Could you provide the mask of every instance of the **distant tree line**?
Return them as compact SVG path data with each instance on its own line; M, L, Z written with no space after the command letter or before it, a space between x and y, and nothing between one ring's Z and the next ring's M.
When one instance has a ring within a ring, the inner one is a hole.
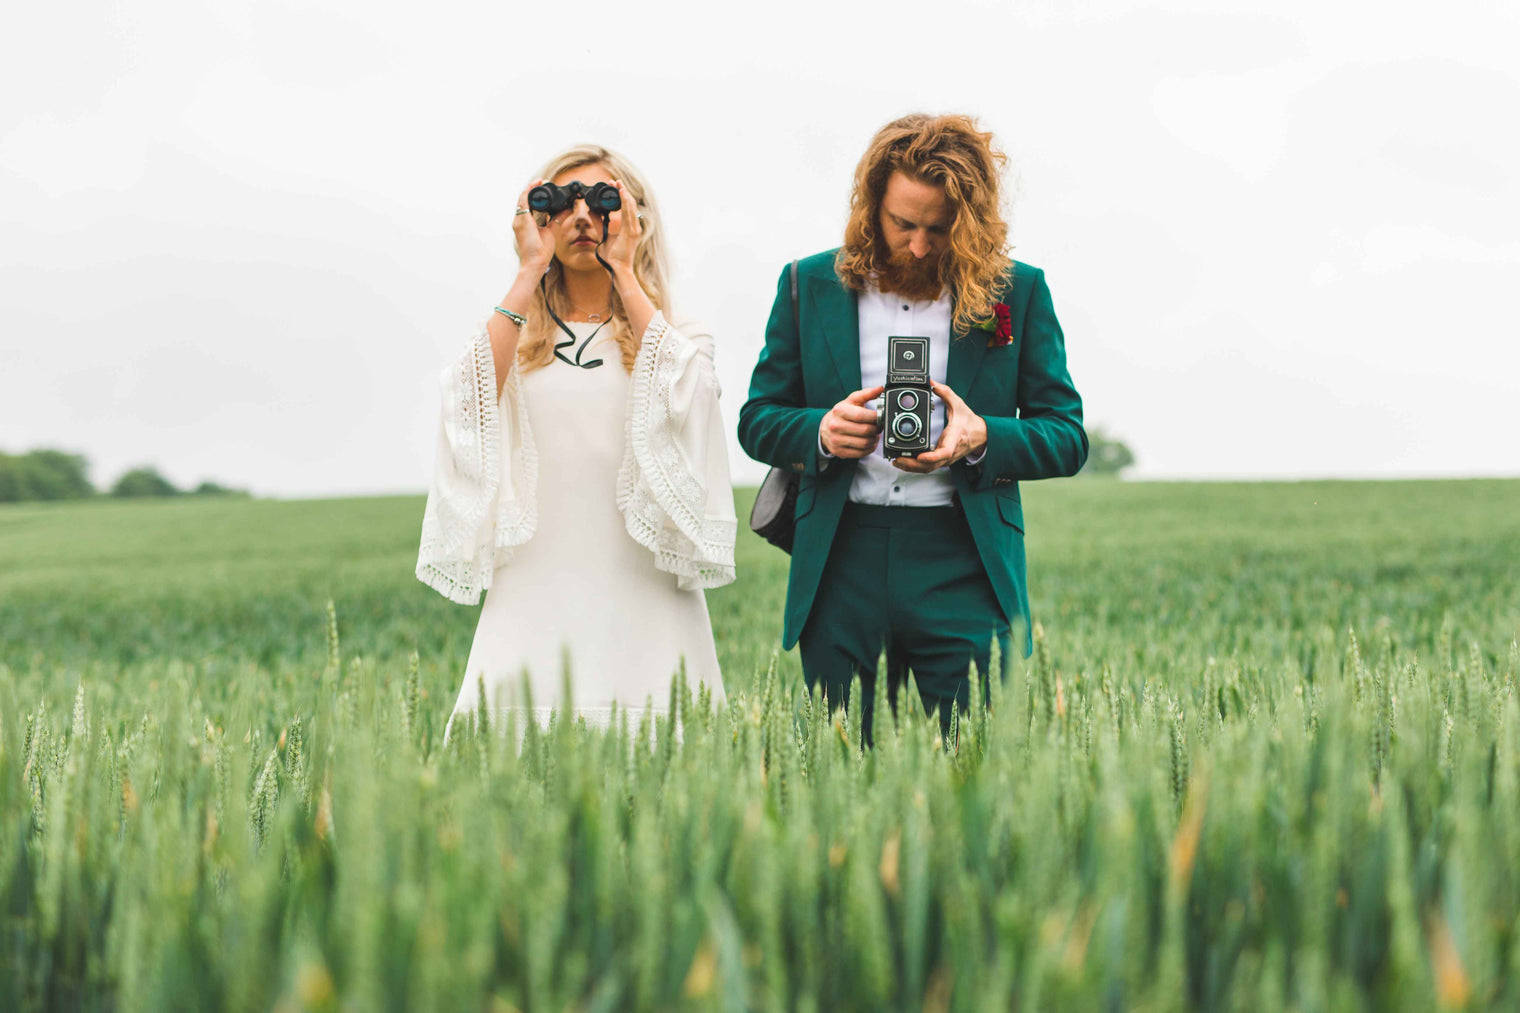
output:
M180 489L151 466L133 468L121 475L108 490L97 490L88 478L88 463L85 456L52 449L36 449L20 454L0 453L0 502L49 501L84 499L104 494L124 498L194 495L248 496L248 491L228 488L212 481L203 481L193 489Z
M1101 425L1087 428L1089 443L1089 453L1087 461L1079 473L1082 476L1119 476L1125 468L1135 464L1135 455L1125 443L1109 433Z

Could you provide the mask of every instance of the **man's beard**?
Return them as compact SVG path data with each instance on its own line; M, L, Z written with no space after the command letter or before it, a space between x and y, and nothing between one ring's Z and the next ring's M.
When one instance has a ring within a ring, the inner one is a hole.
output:
M877 273L878 288L884 293L892 293L914 301L932 301L940 295L943 286L940 275L941 255L932 254L921 259L917 258L907 251L895 254L889 254L880 260Z

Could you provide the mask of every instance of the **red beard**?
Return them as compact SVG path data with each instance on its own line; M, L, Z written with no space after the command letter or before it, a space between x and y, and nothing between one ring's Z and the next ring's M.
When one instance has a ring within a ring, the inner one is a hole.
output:
M941 256L931 255L919 260L908 251L901 253L888 255L878 268L877 286L884 293L892 293L912 301L931 301L938 298L944 286L940 274Z

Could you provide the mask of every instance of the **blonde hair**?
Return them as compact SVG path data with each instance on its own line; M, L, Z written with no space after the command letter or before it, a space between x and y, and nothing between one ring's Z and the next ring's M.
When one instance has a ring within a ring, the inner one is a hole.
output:
M537 177L550 181L566 171L597 163L626 185L643 213L642 230L634 260L635 277L654 305L669 319L668 272L662 222L654 195L637 169L624 157L598 145L577 145L555 155L536 173ZM553 361L553 349L560 333L545 305L545 290L556 313L563 317L570 309L564 293L562 267L557 258L552 261L541 288L535 288L527 311L528 323L518 345L517 357L522 373L543 367ZM607 325L619 346L625 371L631 372L642 336L633 334L624 309L614 287L612 321Z
M994 146L993 134L980 131L975 120L967 116L911 114L885 125L874 137L856 170L844 243L836 258L836 271L849 289L863 291L877 266L889 257L879 232L879 212L889 177L896 171L943 188L955 216L949 230L949 252L940 261L941 282L955 293L955 328L965 330L990 317L1001 280L1008 268L1007 249L1008 227L1001 214L1000 177L1007 157Z

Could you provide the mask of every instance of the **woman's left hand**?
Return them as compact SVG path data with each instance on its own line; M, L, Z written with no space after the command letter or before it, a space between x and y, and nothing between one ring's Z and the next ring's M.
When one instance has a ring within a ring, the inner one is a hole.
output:
M633 270L635 254L642 234L642 223L639 219L639 210L636 201L626 185L620 181L614 181L621 197L621 209L610 213L609 221L613 229L602 255L615 270Z

